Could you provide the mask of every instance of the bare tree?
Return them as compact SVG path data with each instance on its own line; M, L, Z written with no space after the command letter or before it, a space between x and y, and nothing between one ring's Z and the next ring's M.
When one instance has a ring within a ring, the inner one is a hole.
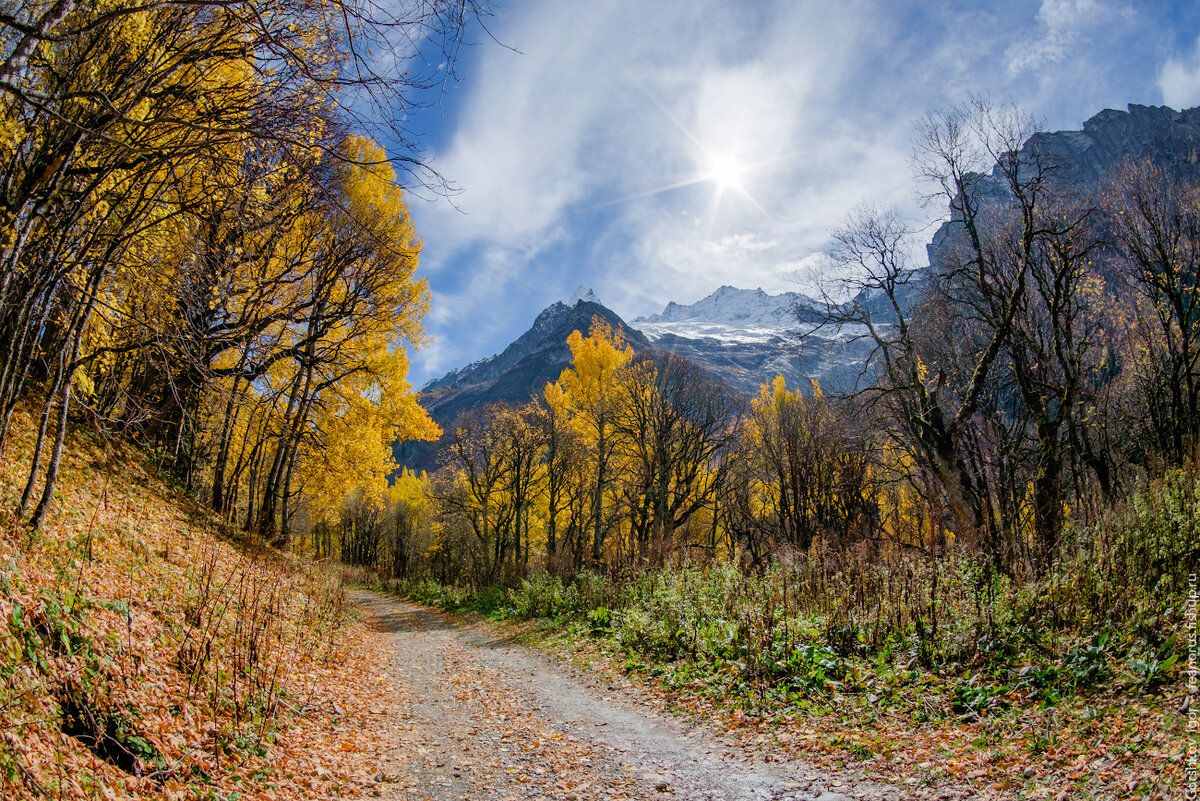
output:
M1123 274L1144 300L1139 317L1153 327L1145 333L1149 354L1144 385L1150 401L1148 408L1152 432L1160 452L1177 465L1200 441L1200 186L1169 175L1148 163L1136 163L1126 166L1109 185L1108 202L1124 261Z
M915 304L903 294L918 274L909 263L912 235L895 213L860 209L834 236L833 258L850 272L851 302L835 313L832 323L860 323L875 346L873 357L882 380L870 390L885 402L913 444L918 463L938 477L946 492L959 534L971 533L998 568L1004 569L1017 544L1016 520L1003 518L1003 492L993 483L992 448L984 432L1026 415L1034 448L1032 523L1042 565L1049 559L1062 526L1063 448L1084 389L1084 372L1096 349L1096 330L1085 326L1089 255L1097 248L1090 205L1062 203L1055 195L1054 162L1031 138L1036 126L1024 114L976 100L967 106L933 114L918 126L919 141L913 159L918 174L934 188L928 199L947 202L951 215L934 240L930 270L921 276L924 298ZM1012 526L1007 546L1001 533Z
M620 396L612 425L634 468L622 484L638 554L643 561L657 561L674 542L674 533L701 509L711 506L723 479L725 465L716 457L736 439L740 404L730 390L684 359L669 355L655 362L646 361L627 369L619 385Z

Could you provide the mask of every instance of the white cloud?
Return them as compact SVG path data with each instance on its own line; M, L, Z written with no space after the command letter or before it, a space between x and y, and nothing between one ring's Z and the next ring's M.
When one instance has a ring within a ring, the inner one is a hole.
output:
M556 74L569 84L577 84L582 78L579 60L561 46L567 15L558 14L556 18L540 18L530 36L539 42L552 45L523 54L495 47L484 61L478 80L471 88L463 118L446 152L433 154L436 167L463 191L453 199L456 207L438 206L438 226L460 245L480 241L511 247L531 247L546 229L555 224L563 208L580 197L587 187L587 174L578 162L577 143L587 119L586 95L547 97L542 91L542 74Z
M1084 30L1108 20L1112 11L1097 0L1043 0L1037 15L1038 28L1036 36L1030 41L1020 41L1012 45L1007 52L1009 73L1013 74L1038 70L1063 62L1077 46Z
M845 108L872 107L878 98L849 82L860 54L880 49L879 34L868 21L870 3L846 4L818 13L784 4L756 15L715 2L647 4L633 0L588 8L546 1L499 31L499 38L521 52L494 48L482 60L449 144L436 158L437 169L464 189L454 204L418 209L418 223L427 243L426 268L434 275L453 269L456 285L436 293L428 326L439 342L422 357L428 373L500 349L537 314L522 303L545 304L586 282L621 314L657 311L666 300L698 299L722 283L761 286L774 292L793 288L792 262L822 245L828 229L844 212L842 198L864 194L863 170L889 175L883 185L900 185L906 174L902 139L907 117L886 131L865 132L845 119ZM732 154L746 167L744 193L729 188L716 204L713 184L694 183L708 153Z
M1161 91L1164 104L1179 109L1200 104L1200 39L1198 39L1190 53L1178 58L1170 58L1161 67L1158 74L1158 84Z
M759 233L748 232L728 235L718 240L711 240L704 243L703 248L705 253L717 259L726 258L735 253L750 254L765 251L769 251L778 246L779 242L764 240Z

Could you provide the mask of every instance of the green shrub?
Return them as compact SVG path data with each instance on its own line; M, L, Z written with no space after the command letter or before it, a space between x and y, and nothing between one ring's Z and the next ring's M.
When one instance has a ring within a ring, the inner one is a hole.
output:
M519 588L511 592L511 602L517 617L521 619L546 618L561 618L566 619L581 612L581 600L579 591L574 584L564 584L561 579L546 572L537 572L532 577L523 580Z
M989 710L1004 708L1007 704L1005 697L1011 690L1007 686L993 685L983 680L977 675L973 675L954 687L952 695L952 710L961 715L985 716Z
M1075 686L1083 688L1091 687L1109 675L1109 662L1112 655L1108 645L1110 637L1108 633L1095 635L1091 644L1074 650L1067 656L1065 666L1073 678Z
M1171 635L1164 645L1156 652L1150 652L1139 658L1131 658L1128 663L1130 670L1134 673L1137 683L1143 690L1148 692L1156 690L1168 681L1174 668L1179 660L1179 653L1173 652L1177 639L1176 635Z
M653 616L642 607L628 607L616 614L613 625L613 636L620 645L642 655L667 660L676 659L684 650L685 634L673 620Z
M805 644L796 648L783 660L776 660L774 667L776 676L784 678L791 688L796 691L817 692L832 688L840 688L853 678L853 672L844 659L827 647Z
M1014 689L1027 691L1028 699L1042 703L1046 706L1055 706L1061 699L1058 686L1064 671L1056 666L1039 667L1032 665L1027 665L1020 670L1017 675L1018 680Z
M587 615L591 633L596 636L612 633L612 613L607 607L601 606L597 606Z

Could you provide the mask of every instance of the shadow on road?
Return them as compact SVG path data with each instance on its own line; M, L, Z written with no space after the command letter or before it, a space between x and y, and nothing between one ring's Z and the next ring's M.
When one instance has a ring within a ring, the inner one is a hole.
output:
M490 650L502 649L512 646L516 641L515 636L501 634L447 619L437 613L395 598L365 591L349 590L346 595L357 606L368 613L365 622L370 630L384 633L419 632L457 630L460 637L473 646ZM397 605L401 605L403 609L396 609Z
M452 625L428 613L417 611L381 614L372 610L373 614L367 621L368 628L374 631L393 633L401 631L437 631L451 629Z
M582 799L600 798L657 799L669 791L677 801L851 801L899 801L913 797L903 789L880 786L843 774L831 793L832 777L797 760L778 762L779 750L700 724L690 724L658 713L640 688L609 684L604 673L574 675L554 658L520 645L512 629L478 619L460 620L388 595L349 589L347 598L363 610L369 628L393 641L397 656L392 673L409 705L408 741L412 744L411 780L428 801L460 801L467 798Z
M454 624L443 619L437 615L414 606L405 605L403 609L396 609L396 600L365 592L350 591L346 594L352 602L368 613L365 622L370 630L383 633L435 631L442 631L454 628Z

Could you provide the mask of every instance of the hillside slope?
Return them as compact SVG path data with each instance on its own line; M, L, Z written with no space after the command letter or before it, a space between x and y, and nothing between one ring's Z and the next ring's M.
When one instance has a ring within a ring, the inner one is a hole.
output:
M527 331L498 354L453 371L425 385L420 391L420 403L445 431L462 413L480 409L492 403L522 404L543 393L545 385L558 379L563 369L570 365L572 356L566 341L573 331L587 332L595 317L617 330L622 330L628 342L639 355L657 352L644 336L633 330L617 315L599 302L591 292L582 288L569 302L555 302L541 312ZM398 464L417 470L435 470L439 442L398 442L393 448Z
M360 795L374 784L379 736L364 734L364 723L387 702L370 698L386 661L349 613L338 580L275 555L239 548L223 537L204 511L154 477L136 452L79 435L71 438L52 519L41 532L28 532L9 517L21 490L10 477L23 475L31 423L18 419L21 433L0 459L0 508L6 510L0 541L0 697L0 798L319 798Z

